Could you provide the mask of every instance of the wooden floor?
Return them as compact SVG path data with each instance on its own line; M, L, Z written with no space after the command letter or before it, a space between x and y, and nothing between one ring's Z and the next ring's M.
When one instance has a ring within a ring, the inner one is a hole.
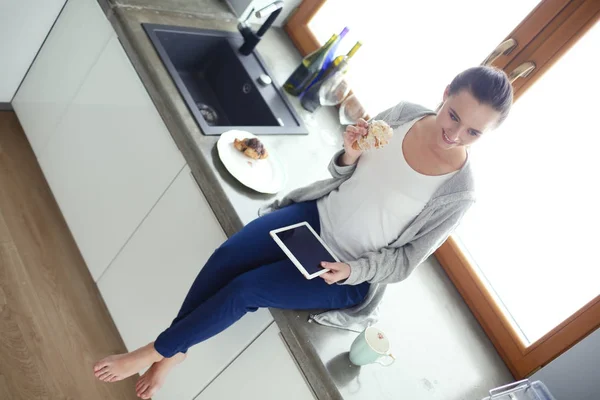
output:
M11 112L0 112L0 400L72 399L79 400L135 399L135 377L122 382L110 384L98 383L91 372L95 360L111 353L122 352L125 348L70 233L39 167L15 114Z

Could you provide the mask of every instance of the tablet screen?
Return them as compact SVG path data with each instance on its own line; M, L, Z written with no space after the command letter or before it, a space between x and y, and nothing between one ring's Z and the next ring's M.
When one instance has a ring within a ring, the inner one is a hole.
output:
M277 236L306 270L311 275L323 269L320 265L321 261L332 262L337 262L313 233L309 229L305 224L301 226L276 233Z

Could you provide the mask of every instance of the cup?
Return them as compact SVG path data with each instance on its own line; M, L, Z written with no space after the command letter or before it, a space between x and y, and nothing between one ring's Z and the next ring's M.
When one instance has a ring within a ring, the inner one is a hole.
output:
M389 353L390 349L390 344L386 335L379 329L371 326L365 329L354 341L351 347L349 358L352 363L357 366L361 366L373 363L377 363L383 366L389 366L393 364L396 359ZM387 364L381 362L381 358L389 357L392 361Z

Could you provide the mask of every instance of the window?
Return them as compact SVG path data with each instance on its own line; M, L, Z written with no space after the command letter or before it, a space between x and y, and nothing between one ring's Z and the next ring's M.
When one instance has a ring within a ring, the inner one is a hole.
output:
M349 80L353 90L367 110L382 110L406 99L433 108L439 103L444 88L457 73L471 66L479 64L496 44L500 42L513 27L536 6L539 0L514 0L506 2L491 14L489 1L476 0L440 1L436 0L408 1L371 0L366 8L362 2L350 2L343 0L328 0L308 24L308 28L313 32L319 42L323 43L335 32L340 32L345 25L351 29L340 45L340 52L347 52L357 40L363 41L364 45L353 59Z

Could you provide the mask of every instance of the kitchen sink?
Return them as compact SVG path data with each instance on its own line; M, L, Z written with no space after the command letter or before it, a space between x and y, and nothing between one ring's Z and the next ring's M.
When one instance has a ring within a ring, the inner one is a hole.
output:
M244 40L238 32L219 31L151 24L142 24L162 61L191 112L205 135L219 135L231 129L240 129L256 134L307 134L308 132L303 123L280 88L270 76L269 71L256 51L247 56L241 55L238 51Z

